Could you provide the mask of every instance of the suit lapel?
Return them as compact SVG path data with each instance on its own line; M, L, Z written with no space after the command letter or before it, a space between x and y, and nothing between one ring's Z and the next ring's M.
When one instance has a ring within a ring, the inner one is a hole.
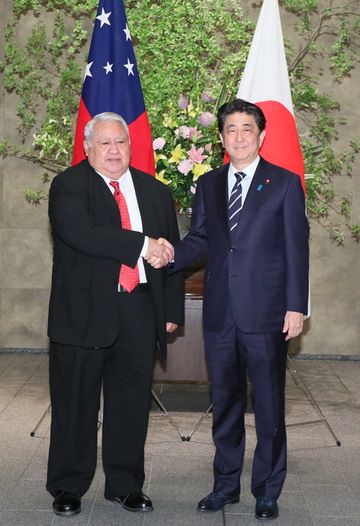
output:
M220 168L215 176L214 185L214 200L216 204L216 212L218 215L220 223L228 235L228 179L227 177L229 165L228 163Z
M111 216L112 222L116 224L121 224L121 219L118 206L111 192L103 178L93 169L93 177L94 183L96 190L101 197L104 201L107 208Z

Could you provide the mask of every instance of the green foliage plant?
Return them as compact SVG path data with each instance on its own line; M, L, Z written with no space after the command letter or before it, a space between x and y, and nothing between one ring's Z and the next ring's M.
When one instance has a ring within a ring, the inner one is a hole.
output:
M206 92L220 104L219 95L224 99L232 95L239 81L245 63L255 24L244 17L239 0L171 0L165 1L143 0L134 2L128 2L127 14L130 27L134 36L134 40L146 105L152 127L154 138L162 134L162 114L167 111L170 102L177 103L181 93L187 93L195 107L201 105L201 93Z

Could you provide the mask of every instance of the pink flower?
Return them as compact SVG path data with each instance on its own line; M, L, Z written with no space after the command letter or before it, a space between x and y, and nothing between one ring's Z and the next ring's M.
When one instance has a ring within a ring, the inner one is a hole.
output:
M181 94L179 98L178 104L180 108L181 109L183 110L188 108L189 105L189 101L186 95L185 94Z
M189 130L189 138L194 142L198 141L197 140L202 138L202 136L203 136L201 131L196 128L198 127L191 127Z
M187 126L183 125L178 128L175 133L181 137L185 139L188 139L190 136L190 128Z
M156 151L156 150L160 150L165 146L166 142L164 138L158 137L160 138L156 138L153 142L153 150Z
M201 164L203 160L207 158L207 156L206 155L202 155L204 150L204 148L195 149L197 148L193 145L192 144L192 148L187 152L190 160L194 163L196 163Z
M212 150L212 145L213 144L210 143L206 144L204 148L207 153L210 153Z
M214 122L215 120L215 116L213 113L209 112L203 112L199 117L199 122L202 126L207 127L211 126Z
M184 175L187 175L192 169L194 165L193 161L189 159L184 159L186 160L181 161L178 166L178 171Z

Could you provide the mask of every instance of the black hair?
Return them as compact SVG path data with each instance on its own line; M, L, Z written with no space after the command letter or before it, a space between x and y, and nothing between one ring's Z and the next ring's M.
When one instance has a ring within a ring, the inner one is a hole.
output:
M245 113L253 116L258 128L261 133L265 128L266 123L266 119L264 114L260 107L254 104L249 102L242 99L235 99L222 105L218 110L217 118L218 122L218 126L220 134L222 134L225 124L226 117L237 112L241 113Z

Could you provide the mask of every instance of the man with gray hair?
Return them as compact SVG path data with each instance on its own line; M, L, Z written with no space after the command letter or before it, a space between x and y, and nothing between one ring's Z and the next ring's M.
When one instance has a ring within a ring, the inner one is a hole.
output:
M128 129L122 117L113 113L103 113L94 117L85 127L84 147L87 159L53 178L49 196L49 215L54 241L53 273L49 312L48 332L50 340L50 385L52 416L47 482L47 490L54 496L53 509L58 516L71 516L81 512L81 498L89 488L95 472L97 452L97 430L101 388L104 396L102 448L105 477L105 498L117 502L127 511L144 512L153 510L152 501L142 491L144 480L144 446L147 430L153 368L156 346L166 355L166 333L173 332L183 321L184 296L182 276L169 276L165 270L152 268L146 261L155 257L166 264L174 257L172 245L179 237L172 197L167 187L151 176L129 166L131 153Z

